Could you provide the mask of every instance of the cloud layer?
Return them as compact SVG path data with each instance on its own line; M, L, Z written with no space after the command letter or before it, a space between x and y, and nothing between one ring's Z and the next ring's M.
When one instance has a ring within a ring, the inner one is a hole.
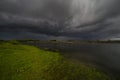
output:
M106 39L119 38L120 36L120 27L119 29L120 23L120 12L119 7L120 1L118 0L1 0L0 3L0 39L48 39L54 38L57 39L72 39L70 38L79 39Z

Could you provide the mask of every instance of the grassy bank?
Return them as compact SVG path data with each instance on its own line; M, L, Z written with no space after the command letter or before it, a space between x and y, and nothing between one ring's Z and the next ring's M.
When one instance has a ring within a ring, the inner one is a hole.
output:
M9 42L2 42L4 43L0 43L0 80L111 80L109 77L102 72L92 67L89 67L79 63L75 63L68 60L63 57L58 53L57 52L53 52L41 50L32 46L22 45L15 42L14 44Z

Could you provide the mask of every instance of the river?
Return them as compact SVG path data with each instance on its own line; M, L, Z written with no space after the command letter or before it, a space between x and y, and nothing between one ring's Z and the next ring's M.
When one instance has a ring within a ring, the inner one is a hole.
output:
M28 42L25 44L33 45L39 48L46 49L54 51L58 51L63 55L69 58L74 60L81 61L92 64L99 66L103 68L105 68L112 71L114 73L118 75L119 77L120 71L120 44L118 43L43 43L39 42L41 43L37 42L36 43L34 42L35 43L29 42Z

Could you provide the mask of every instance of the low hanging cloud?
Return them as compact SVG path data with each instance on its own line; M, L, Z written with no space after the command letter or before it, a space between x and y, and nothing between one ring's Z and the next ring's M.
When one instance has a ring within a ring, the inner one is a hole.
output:
M36 39L49 39L53 38L58 39L102 39L108 39L119 38L120 36L120 27L119 29L120 23L120 12L119 7L120 1L118 0L1 0L0 3L0 39L29 39L27 38Z

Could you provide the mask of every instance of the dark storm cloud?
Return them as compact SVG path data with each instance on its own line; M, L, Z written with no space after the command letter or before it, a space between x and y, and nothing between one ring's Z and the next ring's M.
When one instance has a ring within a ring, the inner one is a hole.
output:
M17 38L18 39L31 38L35 39L44 38L42 39L51 38L56 38L60 39L60 38L64 39L69 38L89 39L104 39L119 38L120 36L120 27L119 29L120 23L120 9L119 11L120 4L119 6L120 2L119 0L0 0L0 38L7 39Z

